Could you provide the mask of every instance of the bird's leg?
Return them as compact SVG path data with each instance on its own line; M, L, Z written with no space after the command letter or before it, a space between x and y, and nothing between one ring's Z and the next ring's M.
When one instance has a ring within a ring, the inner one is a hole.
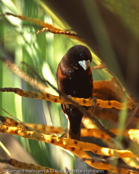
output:
M67 110L71 108L70 107L69 104L66 104L66 98L65 100L65 105ZM72 98L72 96L70 95L68 95L66 96Z
M93 110L94 113L95 111L96 104L97 102L97 98L93 96L94 97L90 97L89 100L93 99L94 103ZM90 109L92 110L92 106Z

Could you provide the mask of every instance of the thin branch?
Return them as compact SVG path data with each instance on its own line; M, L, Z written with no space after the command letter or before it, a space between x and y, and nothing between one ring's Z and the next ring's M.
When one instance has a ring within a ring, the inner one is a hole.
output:
M68 37L75 39L79 41L84 42L84 40L76 33L72 33L74 32L67 31L57 28L50 24L43 22L42 20L36 19L29 17L21 15L17 15L7 12L8 13L1 14L0 17L8 15L9 16L11 16L19 18L19 19L27 21L38 25L42 27L43 27L43 29L37 32L37 34L46 30L47 31L48 31L54 34L61 34Z
M136 158L136 157L131 151L127 150L117 150L109 148L101 147L95 144L91 143L84 142L71 139L59 137L57 137L54 135L45 134L41 133L40 133L39 137L36 133L36 131L29 131L25 130L22 128L8 126L4 125L0 125L0 132L3 133L11 134L20 136L25 138L32 139L39 141L42 141L47 143L54 144L61 147L66 148L64 147L69 147L76 148L82 151L91 151L96 154L106 156L113 156L121 158ZM72 151L73 153L73 150Z
M35 79L29 75L22 71L23 70L19 68L16 64L9 60L5 58L1 58L0 56L0 60L2 60L15 74L29 84L35 88L41 91L42 92L49 92L50 90L50 89L41 83L39 82Z
M27 131L33 131L31 130L37 131L43 133L54 133L61 134L63 132L63 128L61 127L57 127L45 125L40 124L24 123L24 124L8 117L5 117L0 115L0 120L4 125L13 127L22 128ZM109 138L111 137L100 130L96 129L98 128L88 129L83 128L82 127L81 132L82 137L87 137L89 136L99 138L104 140ZM127 137L131 139L132 140L138 137L139 133L139 129L127 129L122 132L122 135ZM111 129L110 131L117 135L120 130L116 129ZM29 128L31 127L32 129Z
M44 142L60 146L61 147L70 151L82 159L84 159L84 162L95 168L100 169L107 170L113 172L118 173L117 168L117 167L107 163L101 162L96 161L92 159L93 160L85 160L91 157L84 151L91 151L96 154L106 156L112 156L126 158L136 158L136 156L131 152L127 150L118 150L102 147L96 145L91 143L87 143L79 141L66 138L58 137L57 137L53 135L48 135L40 133L41 136L37 137L35 131L25 131L24 129L15 127L9 127L5 125L0 125L0 132L5 133L16 135L20 136L25 138L32 139L39 141L44 141ZM127 173L129 172L128 168L126 169L122 168L119 170L123 171L120 173ZM139 169L135 168L132 168L133 171L138 171ZM16 165L17 164L13 162L13 164L14 164Z
M14 159L12 158L8 159L0 159L0 163L6 163L18 168L23 169L25 170L23 171L22 169L22 173L35 173L33 172L37 173L41 173L39 172L44 173L50 173L48 174L52 173L59 174L59 171L51 168L45 167L43 167L39 165L29 163L25 163ZM60 174L65 174L62 172L60 172Z
M60 96L56 96L51 94L47 92L43 93L32 91L26 91L19 88L0 88L0 91L3 92L13 92L23 97L27 97L29 98L40 99L50 101L55 103L59 103L61 104L66 102L68 104L73 104L73 102L75 102L74 105L76 106L77 103L83 106L85 106L89 107L94 106L94 100L92 99L79 98L73 97L69 97L65 95L61 94L65 97L61 98ZM117 101L113 100L109 101L110 100L105 100L97 99L95 106L98 107L104 108L108 109L113 108L120 110L127 109L127 108L132 109L134 109L135 105L136 104L132 101L125 102L121 103ZM56 89L57 92L59 92L55 87L53 88Z

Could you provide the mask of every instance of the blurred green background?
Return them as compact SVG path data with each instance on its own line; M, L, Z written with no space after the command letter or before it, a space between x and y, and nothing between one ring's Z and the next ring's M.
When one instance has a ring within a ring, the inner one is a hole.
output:
M55 77L58 64L65 53L71 46L75 45L75 42L68 38L61 35L55 35L48 32L44 32L37 35L36 36L36 32L42 28L36 25L19 19L14 17L8 16L0 17L0 56L10 59L14 62L27 73L33 75L31 71L20 63L23 61L28 64L42 77L44 77L48 80L56 87L56 77ZM44 124L56 126L61 126L66 128L67 122L61 111L60 105L40 100L36 100L28 98L22 98L18 96L13 93L0 93L0 106L14 116L21 120L21 121L33 123ZM40 165L46 166L57 169L63 169L67 167L71 169L74 164L73 155L62 150L61 148L41 142L26 139L19 137L15 137L20 141L23 146L34 158ZM63 27L64 23L57 21L52 19L48 12L43 7L40 1L30 0L25 0L21 1L17 0L6 0L0 1L0 14L8 12L20 15L24 15L29 17L41 19L43 21L56 26ZM19 78L0 61L0 87L17 87L26 90L36 90L30 86ZM1 110L0 109L0 114L4 116L9 116ZM65 164L65 160L62 159L67 156L67 161L72 161ZM56 93L53 90L52 93Z
M37 31L42 29L41 27L35 24L10 16L0 16L0 56L9 59L14 62L28 74L35 76L26 66L21 64L22 60L32 67L40 76L45 78L55 86L56 86L56 72L58 64L63 56L67 51L71 47L77 44L82 44L77 41L61 35L58 35L47 32L36 34ZM24 122L52 125L67 128L67 121L61 110L61 105L41 100L37 100L29 98L24 98L14 94L15 93L0 93L0 107L4 108L8 112L20 120ZM30 140L15 136L22 145L32 156L36 160L38 164L56 169L65 169L66 166L69 169L77 168L76 164L76 159L73 154L58 147L41 142ZM14 14L28 16L28 17L40 19L45 22L66 30L72 30L62 19L57 18L55 14L45 5L41 1L31 0L21 0L23 1L15 0L0 0L0 13L2 14L6 12L9 12ZM29 85L18 77L0 60L0 87L17 87L29 91L36 91L33 87ZM97 70L98 72L94 77L95 79L99 79L106 78L104 74L102 75L101 71ZM0 109L0 115L7 116L7 114ZM86 164L80 164L78 168L86 168ZM51 90L53 94L57 94L54 90ZM96 58L96 62L99 63L99 59ZM14 150L11 154L15 154ZM78 160L79 163L82 162ZM94 66L94 63L91 64Z

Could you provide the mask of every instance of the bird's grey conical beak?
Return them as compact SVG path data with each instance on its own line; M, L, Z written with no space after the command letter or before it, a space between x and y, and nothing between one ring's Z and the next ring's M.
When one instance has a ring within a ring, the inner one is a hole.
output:
M90 65L90 60L83 60L78 62L82 68L86 71L87 69Z

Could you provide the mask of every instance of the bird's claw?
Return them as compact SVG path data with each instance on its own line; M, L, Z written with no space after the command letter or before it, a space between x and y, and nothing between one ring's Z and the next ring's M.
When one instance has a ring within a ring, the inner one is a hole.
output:
M67 138L67 129L63 130L63 133L59 136L57 137L62 138Z

